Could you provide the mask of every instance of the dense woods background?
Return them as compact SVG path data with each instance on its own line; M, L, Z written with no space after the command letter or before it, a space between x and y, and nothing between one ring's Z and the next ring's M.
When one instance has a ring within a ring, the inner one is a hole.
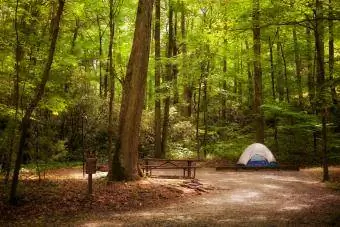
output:
M129 138L119 126L119 118L125 122L130 122L129 115L120 114L120 108L135 108L138 115L138 103L143 108L140 132L138 149L139 157L197 157L211 159L227 159L233 164L245 147L254 142L264 142L273 152L279 163L289 163L305 165L323 165L326 172L328 163L335 164L340 162L340 108L339 104L340 38L340 2L333 0L289 0L285 1L255 0L169 0L163 1L155 0L151 28L151 43L147 36L144 43L135 43L137 50L131 50L134 34L137 30L136 13L138 1L124 0L58 0L0 0L0 164L6 183L10 178L21 151L23 163L35 165L39 173L48 163L57 162L82 161L87 154L95 152L101 163L111 162L114 166L120 161L117 146L122 136ZM129 65L135 74L144 69L148 70L147 77L130 85L128 61L150 42L149 68L145 60L139 68L134 64ZM147 1L139 1L139 12L151 12L152 8ZM135 95L136 99L126 101L125 95Z

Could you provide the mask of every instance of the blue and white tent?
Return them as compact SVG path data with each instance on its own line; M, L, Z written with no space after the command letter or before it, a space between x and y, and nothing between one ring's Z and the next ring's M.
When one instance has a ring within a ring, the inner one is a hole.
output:
M275 158L270 150L264 145L260 143L254 143L247 147L242 154L239 159L237 163L239 165L251 166L256 167L271 166L276 165L276 161Z

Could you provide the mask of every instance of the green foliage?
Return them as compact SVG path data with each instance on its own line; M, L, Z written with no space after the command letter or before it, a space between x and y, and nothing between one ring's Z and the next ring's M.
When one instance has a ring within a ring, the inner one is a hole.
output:
M168 1L161 1L161 82L160 93L155 94L154 81L154 46L152 42L148 79L147 98L141 124L140 149L141 154L152 156L154 152L154 100L159 99L163 105L163 98L169 95L173 98L176 88L179 93L179 102L170 107L169 156L175 158L196 157L197 149L208 154L208 158L224 158L234 163L245 147L252 143L255 131L252 110L253 43L252 24L252 0L211 1L182 0L172 2L177 20L176 37L177 53L170 59L166 58L168 30ZM74 0L66 2L66 10L63 18L55 56L44 97L33 114L31 128L27 141L25 158L27 162L48 163L52 161L82 160L84 152L94 151L104 163L107 159L108 96L104 96L111 82L107 78L107 61L109 38L109 1ZM265 141L279 161L312 164L320 163L321 157L321 121L315 113L321 105L328 108L328 142L330 162L339 163L339 106L332 103L330 89L326 89L322 96L309 100L308 75L308 54L315 55L307 47L306 27L314 24L313 17L314 3L307 0L285 1L266 1L261 1L261 58L263 82L263 109L265 120ZM5 1L1 0L0 8L0 164L9 151L11 139L14 138L14 151L18 145L19 122L34 94L47 57L50 34L49 22L55 1L19 1L16 28L15 23L16 0ZM115 32L113 52L115 79L114 120L114 143L117 139L119 111L122 91L134 30L137 1L115 1ZM328 41L327 28L325 39L326 87L335 86L339 98L339 65L340 23L334 19L335 59L333 81L329 80ZM296 25L298 53L301 59L301 68L303 100L299 104L295 59L295 48L292 32ZM191 88L192 117L183 116L183 108L188 105L183 95L187 87ZM176 81L165 81L166 68L168 64L176 65L178 72ZM271 70L269 47L269 38L273 48L274 87L276 98L272 97ZM19 103L17 112L14 102L17 62L18 66ZM181 16L185 12L185 37L182 37ZM280 100L278 92L280 85L284 88L284 98ZM283 54L285 58L287 82L284 79ZM340 3L334 1L334 12L339 12ZM312 51L314 50L313 26L311 27ZM21 51L18 60L16 54L17 48ZM289 89L289 104L285 93ZM205 87L207 93L205 101L203 95ZM199 86L201 95L198 109ZM227 116L222 117L223 107ZM198 139L195 131L198 124ZM316 68L313 60L311 68Z
M226 160L233 164L235 164L245 148L245 144L240 143L242 139L238 138L234 140L237 142L232 142L228 143L226 142L221 142L205 146L208 152L208 159L219 159L221 158ZM246 140L247 142L250 140Z
M288 104L282 103L278 103L280 104L266 104L262 106L263 111L264 109L266 119L270 120L273 119L281 121L283 121L282 127L299 128L309 130L307 129L317 130L319 127L320 122L318 118L314 115L309 114L305 111L300 111L299 109ZM291 122L290 124L286 124L287 122Z
M167 158L174 159L181 159L196 158L197 156L197 155L194 151L189 149L190 148L184 147L185 145L181 143L178 143L174 142L170 144L170 151L167 155Z
M66 168L73 167L77 167L82 166L82 162L71 162L73 161L65 162L54 161L50 161L48 162L39 162L39 170L37 168L37 163L33 163L25 164L22 166L22 170L25 171L32 172L36 172L38 171L42 172L45 170L52 170Z

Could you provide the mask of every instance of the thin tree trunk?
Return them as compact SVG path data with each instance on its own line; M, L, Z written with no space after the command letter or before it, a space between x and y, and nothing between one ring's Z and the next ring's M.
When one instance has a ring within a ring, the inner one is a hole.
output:
M254 108L256 127L256 142L264 143L264 125L263 112L260 108L262 104L262 80L261 57L261 40L260 29L260 0L253 0L253 30L254 52L254 104Z
M200 114L200 109L201 95L202 85L203 73L204 66L202 64L201 66L201 74L199 79L198 96L197 101L196 124L196 134L197 152L197 157L199 160L200 156L200 143L199 132Z
M299 106L302 107L303 103L302 85L301 80L301 67L300 52L297 38L296 25L293 28L293 35L294 47L295 65L297 81L298 92L299 102Z
M109 82L110 87L109 104L109 109L108 130L108 146L107 150L108 160L108 164L109 168L108 177L111 180L115 180L111 177L113 176L112 172L113 172L113 148L113 135L114 131L113 124L113 111L114 105L115 83L114 69L113 60L113 44L115 32L115 25L114 21L115 17L114 12L113 0L110 0L109 5L110 10L109 17L109 25L110 29L109 42L108 54L109 70Z
M102 33L101 26L99 16L98 14L97 17L97 23L98 29L99 47L99 91L100 97L102 96L103 88L102 89L103 84L102 77L102 62L103 48L103 44L102 40L103 36L103 31Z
M203 92L203 96L204 110L203 115L204 133L203 143L204 153L204 158L208 157L207 156L206 147L207 143L208 127L207 117L208 111L208 101L207 86L207 82L210 69L210 59L207 64L207 68L205 72L203 72L205 76L204 77L203 86L204 84Z
M253 109L253 96L254 92L253 85L253 77L251 69L251 61L249 59L250 48L249 47L248 40L246 40L245 43L246 47L246 51L248 54L247 67L248 85L248 103L249 109Z
M279 100L281 103L284 99L284 82L282 69L282 65L281 46L280 33L280 29L278 27L277 29L277 38L278 40L276 44L276 50L277 56L276 61L277 81L276 85L278 92Z
M77 41L80 25L80 23L79 18L76 18L76 25L74 29L73 35L71 43L71 54L74 54L74 50L76 43L76 39Z
M329 33L329 79L332 83L333 82L334 66L334 30L333 19L334 15L333 10L333 5L332 0L329 0L328 4L329 9L328 10L329 16L328 14L329 20L328 19ZM337 97L335 87L333 83L330 88L331 90L331 95L333 104L336 105L337 103Z
M277 155L279 152L279 148L278 133L278 121L276 116L274 116L274 139L275 151Z
M240 80L238 83L238 90L239 104L242 105L243 105L243 81ZM240 49L240 59L239 76L240 74L243 78L244 69L243 62L243 47L241 42Z
M223 73L222 90L222 95L221 93L222 99L221 97L222 117L223 124L225 124L227 119L227 101L226 97L227 87L227 82L225 78L227 77L227 62L226 57L224 57L223 62Z
M328 165L327 142L327 130L326 126L327 122L327 115L326 117L327 111L327 105L325 97L326 90L324 85L325 81L325 77L324 54L324 30L323 7L323 0L316 0L315 23L315 28L314 32L315 38L315 43L317 55L317 69L318 73L317 78L317 84L320 86L317 86L317 95L319 103L319 108L321 116L322 126L321 135L322 133L322 139L321 144L322 142L323 164L323 181L328 181L329 179Z
M288 81L287 64L285 55L284 50L283 44L281 42L280 44L281 56L283 61L284 69L283 76L284 74L284 85L285 89L286 97L287 102L290 103L290 98Z
M168 137L169 123L169 119L170 99L170 92L169 90L166 99L165 97L164 104L164 115L163 120L162 141L162 156L165 156L167 152L167 143ZM173 48L174 42L173 44L174 39L173 34L173 4L171 0L169 0L169 25L168 44L167 57L169 61L170 61L173 53ZM171 63L172 62L168 62L167 65L167 74L165 77L165 82L170 83L173 77L172 78L173 72L173 67Z
M20 42L18 23L18 14L19 0L16 1L15 16L15 25L16 43L15 56L16 62L15 67L14 88L14 92L12 100L12 103L15 108L15 113L14 124L12 127L10 139L9 150L7 156L5 160L5 170L6 174L5 176L4 183L7 184L9 180L10 176L12 162L12 158L14 149L17 118L18 114L19 106L19 85L21 66L21 62L23 58L23 48Z
M155 123L154 121L155 127L155 157L158 158L164 158L162 151L161 125L161 108L160 93L159 89L160 89L161 67L161 63L160 59L161 55L160 36L160 0L155 0L155 33L154 31L155 37L154 36L155 44Z
M173 63L173 79L172 77L173 84L174 88L173 86L174 91L173 104L177 104L179 101L178 81L178 68L177 63ZM171 55L176 57L178 53L177 40L177 9L175 12L175 16L173 32L174 32L173 39L173 52L174 53Z
M138 163L138 152L140 125L146 87L149 58L151 35L151 28L153 1L151 0L139 0L136 19L134 38L126 75L123 86L123 92L119 123L119 129L115 155L113 159L114 165L113 175L115 180L134 180L139 178Z
M181 5L181 29L182 45L183 65L182 72L183 76L181 77L186 78L187 78L187 81L185 81L184 90L184 95L185 105L184 116L191 117L192 113L192 85L192 79L191 74L186 73L187 67L187 59L186 36L186 21L185 14L186 12L184 3L182 0Z
M275 72L274 68L273 51L273 44L269 36L269 42L270 58L270 66L271 72L270 70L271 76L271 83L272 93L272 97L274 101L276 100L275 83Z
M310 104L312 108L312 112L314 113L315 105L314 106L315 100L315 80L313 71L313 52L314 48L312 48L312 40L311 31L309 27L307 27L306 31L307 57L308 83L308 93Z
M61 19L64 7L65 1L63 0L59 0L59 4L56 16L51 21L52 34L50 46L46 63L45 67L43 71L41 81L35 90L36 90L34 97L27 107L26 111L21 123L21 132L19 146L17 154L13 176L12 184L10 193L10 197L9 199L12 204L16 203L16 192L19 179L19 174L21 166L23 155L27 135L30 125L30 119L33 112L42 98L44 94L46 84L49 78L51 66L53 62L54 55L58 36L59 30L59 26Z

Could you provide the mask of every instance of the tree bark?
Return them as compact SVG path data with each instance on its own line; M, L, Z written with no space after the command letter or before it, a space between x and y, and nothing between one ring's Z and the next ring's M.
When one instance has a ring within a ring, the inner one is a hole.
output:
M223 62L223 75L222 88L222 92L221 97L222 95L221 102L222 112L221 110L223 124L225 124L227 119L227 101L226 97L227 87L227 83L225 78L227 77L227 61L226 57L224 57Z
M237 92L238 90L238 102L241 106L243 103L243 86L242 86L243 84L241 80L239 80L238 83ZM240 50L241 48L240 52L239 67L238 71L239 75L243 76L243 56L242 45L241 43Z
M173 100L173 104L177 104L179 101L178 81L178 67L176 62L172 64L173 70L173 77L172 79L173 83L174 95ZM174 16L175 16L174 20L173 29L173 52L172 57L176 57L178 55L177 36L177 16L178 14L176 9Z
M158 158L165 158L162 154L162 148L161 127L161 108L160 93L159 89L160 89L161 67L161 63L160 59L161 55L160 36L160 0L155 0L155 33L154 31L155 37L154 36L155 44L155 94L155 122L154 120L155 128L155 157Z
M325 98L326 94L325 83L325 77L324 54L324 30L323 7L323 0L316 0L315 15L315 31L314 29L315 42L317 57L317 84L320 86L317 86L317 95L318 101L319 111L321 115L322 128L321 132L322 138L321 142L322 146L323 161L322 166L323 164L323 181L328 181L329 179L328 165L327 142L327 130L326 126L327 122L327 102Z
M185 81L184 90L184 99L185 101L184 116L191 117L192 113L192 96L193 92L192 83L192 79L191 75L186 72L187 68L187 58L186 37L186 19L185 15L186 11L185 6L183 0L181 3L181 31L182 45L183 65L182 70L183 78L187 78L187 81Z
M126 75L123 86L123 91L120 114L118 138L116 146L116 151L113 160L114 164L113 175L113 179L118 180L135 180L139 178L138 167L138 150L140 125L144 101L149 58L151 35L151 25L153 4L153 0L139 0L136 19L134 38Z
M16 1L15 16L15 22L14 20L15 28L16 39L15 58L16 61L15 66L14 89L13 90L12 104L15 108L15 112L14 125L12 125L12 129L10 134L11 134L9 143L9 149L8 154L5 155L5 161L4 163L6 175L5 176L4 183L7 184L9 180L12 166L12 159L14 148L15 135L17 119L18 118L19 102L19 83L20 81L21 63L24 54L22 45L20 42L19 31L18 14L19 2L18 0Z
M273 43L270 38L269 36L269 42L270 58L270 66L271 80L272 96L272 97L274 101L276 100L275 83L275 72L274 68L273 51Z
M282 68L282 61L281 48L280 31L278 27L277 29L277 38L278 40L276 44L277 59L276 62L277 80L277 89L280 103L281 102L284 100L284 82Z
M286 57L284 51L284 47L282 43L280 43L281 57L282 57L284 69L283 73L284 79L284 86L286 95L286 99L287 103L290 103L290 94L288 82L288 78L287 65Z
M201 64L201 74L199 80L198 94L197 101L196 118L196 133L197 153L197 157L199 160L200 156L200 147L201 147L199 135L199 131L200 115L200 108L201 96L202 84L202 80L204 77L203 73L204 67L202 63Z
M108 146L107 150L108 160L108 164L109 168L108 177L111 180L113 180L112 176L113 166L113 160L112 162L113 154L113 135L114 131L113 124L113 110L114 106L115 86L115 82L113 56L113 44L115 32L115 25L114 21L115 17L114 12L113 0L110 0L109 5L110 10L109 17L109 27L110 31L109 40L108 57L109 65L109 85L110 89L109 102L109 109L108 130Z
M103 84L102 77L102 64L103 46L103 41L102 43L103 33L101 27L99 15L97 15L97 22L98 30L99 48L99 93L100 97L102 96L103 88L102 89Z
M297 37L296 25L294 25L293 30L294 51L295 61L295 65L297 82L298 92L299 102L299 106L302 107L303 103L302 85L301 80L301 67L300 52Z
M249 60L247 60L247 67L248 85L248 105L250 110L253 109L253 96L254 92L253 85L253 77L251 69L251 61ZM246 50L248 54L248 59L250 58L249 56L250 50L248 42L248 40L245 41L246 49Z
M34 97L28 106L25 113L21 123L21 132L19 146L16 159L14 170L13 177L10 194L10 198L9 199L12 204L16 204L16 192L19 179L19 174L21 166L26 139L27 135L30 125L30 119L33 112L42 98L44 94L46 84L49 78L51 66L52 66L58 36L59 32L59 26L64 8L65 0L59 0L59 4L57 12L55 16L51 21L52 34L50 46L46 63L42 74L42 78L40 83L35 90L36 90Z
M335 87L333 83L334 67L334 61L335 63L334 56L334 30L333 19L334 15L333 8L333 4L332 0L329 0L328 3L328 14L329 38L329 79L331 83L332 83L330 88L331 92L332 101L335 106L337 103L337 96Z
M204 158L208 157L207 156L207 152L206 150L208 131L208 124L207 120L208 108L208 95L207 82L210 69L210 60L208 60L206 70L202 73L206 76L204 76L203 86L204 84L203 91L203 96L204 110L203 115L204 133L203 143L204 153Z
M174 42L173 44L174 39L173 34L173 5L172 0L169 0L169 27L168 40L168 44L167 57L169 62L167 64L167 73L165 77L165 81L166 81L168 87L170 87L170 83L173 77L173 66L170 61L173 53L173 48ZM171 91L169 89L167 92L167 96L164 101L164 111L162 137L162 156L165 156L167 151L168 130L169 128L169 120L170 100L170 95Z
M315 111L315 99L315 80L313 70L314 72L313 61L313 53L314 48L312 48L312 40L311 31L309 27L307 27L306 32L306 39L307 59L307 70L308 70L307 74L308 80L308 92L309 100L312 110L313 114Z
M256 142L260 143L264 143L264 124L263 113L261 109L262 101L262 80L261 57L261 42L260 37L261 39L260 30L260 0L253 0L253 13L252 17L253 27L254 54L254 108L256 131Z

